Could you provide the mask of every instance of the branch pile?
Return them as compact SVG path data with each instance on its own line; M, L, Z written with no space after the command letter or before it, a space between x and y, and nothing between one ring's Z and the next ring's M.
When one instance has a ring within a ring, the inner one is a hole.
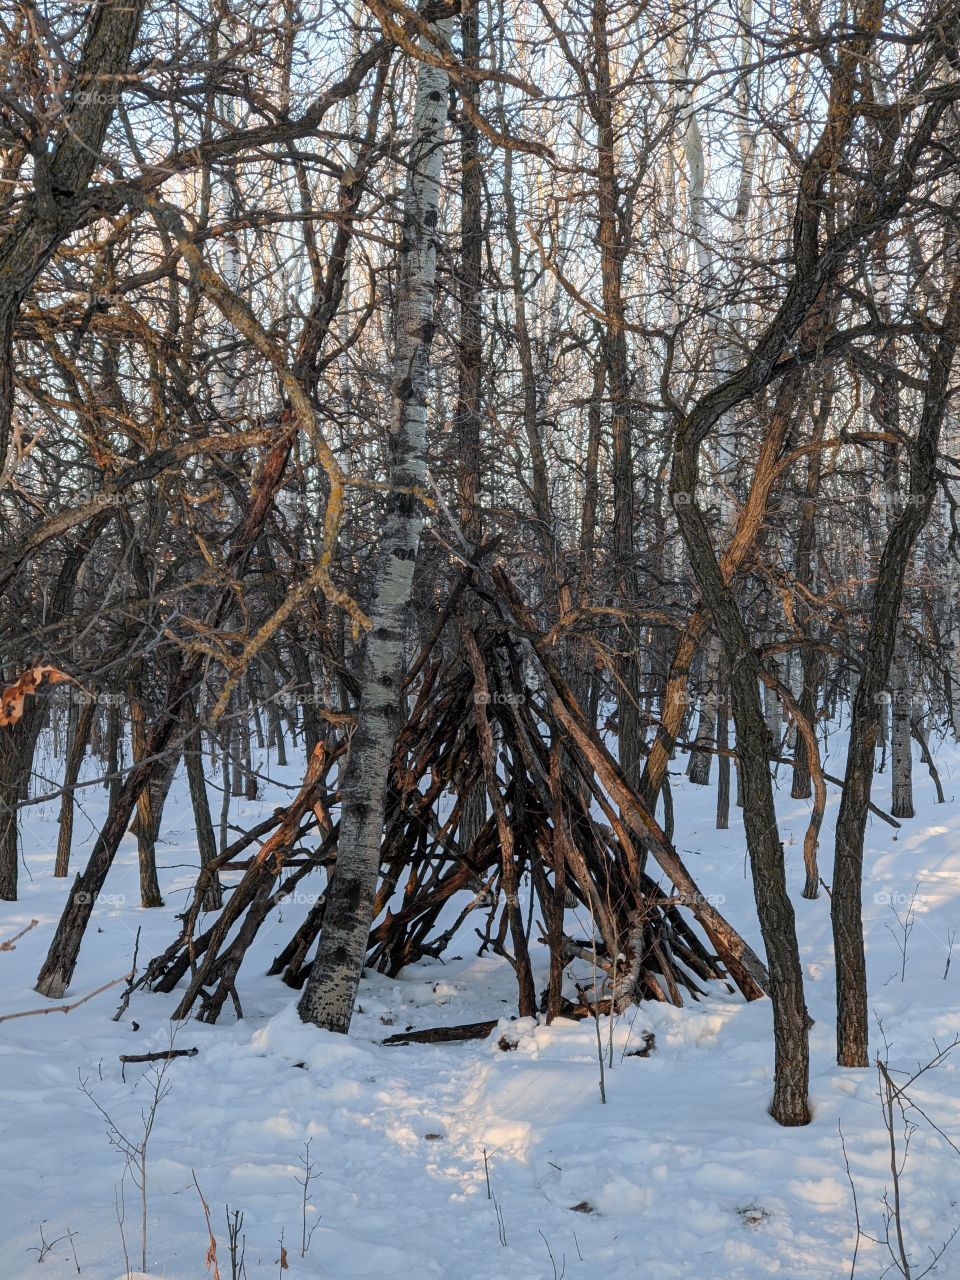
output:
M381 873L367 965L391 976L425 956L440 957L471 914L478 913L481 946L507 958L517 975L520 1014L563 1011L562 973L573 958L584 957L604 972L604 995L618 1008L644 998L675 1003L703 995L712 981L733 982L748 1000L766 993L767 977L759 958L698 888L675 850L584 716L547 642L537 633L511 582L498 570L499 608L457 619L459 652L443 653L438 630L412 669L417 685L410 711L396 745L382 850ZM268 914L306 879L331 872L336 860L339 763L349 744L342 726L331 726L328 738L317 745L296 798L202 869L178 939L148 965L141 983L169 993L190 974L175 1016L215 1021L228 997L241 1016L236 980L242 961ZM294 989L303 986L323 922L324 897L321 893L269 969ZM257 840L263 840L211 924L198 933L213 877L225 872ZM549 987L536 996L528 947L534 921L551 957ZM519 889L526 882L530 890L525 907Z

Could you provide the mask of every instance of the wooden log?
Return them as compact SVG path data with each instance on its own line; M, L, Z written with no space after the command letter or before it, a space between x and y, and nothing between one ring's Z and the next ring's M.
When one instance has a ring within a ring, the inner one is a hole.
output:
M391 1035L381 1042L384 1045L403 1045L413 1043L451 1043L486 1038L498 1026L499 1018L480 1022L443 1027L429 1028L417 1031L413 1030Z
M121 1063L126 1064L140 1063L170 1060L183 1057L190 1058L197 1056L199 1051L196 1046L189 1049L171 1049L148 1053L129 1055L120 1055L119 1059Z

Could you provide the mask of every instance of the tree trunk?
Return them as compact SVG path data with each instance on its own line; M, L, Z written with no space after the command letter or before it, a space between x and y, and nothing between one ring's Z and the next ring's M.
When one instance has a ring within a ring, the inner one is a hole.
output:
M536 1014L536 996L518 893L518 880L513 833L497 775L495 744L488 718L489 693L483 661L476 640L470 631L464 628L463 638L473 672L477 697L475 714L487 793L496 818L501 854L501 883L514 951L510 960L518 980L518 1011L521 1018Z
M713 637L708 647L704 665L703 693L700 702L697 732L694 747L690 755L687 772L692 784L703 786L709 785L713 752L717 737L717 705L721 648L720 641Z
M458 516L464 533L472 547L478 546L484 533L480 494L482 450L481 417L483 353L482 306L482 274L484 227L482 207L483 179L479 129L465 108L475 105L477 95L473 81L467 79L457 88L464 106L458 114L460 138L460 182L461 210L459 270L457 274L459 323L458 364L458 395L454 424L457 459ZM459 834L461 852L466 853L486 822L486 795L479 779L471 785L467 778L473 774L472 761L464 765L457 789L464 792ZM461 7L461 33L464 64L473 68L480 65L479 23L476 0L466 0Z
M400 276L389 454L391 492L388 501L370 611L371 625L363 658L360 707L344 781L344 797L337 859L329 890L318 952L298 1008L303 1020L344 1034L349 1028L365 956L378 877L388 774L398 725L404 627L423 522L421 506L411 490L421 487L426 467L426 401L435 306L436 236L441 156L447 108L447 72L423 62L419 66L400 251ZM441 38L448 39L453 21L446 18L430 24Z
M763 704L765 721L775 750L778 755L783 734L782 721L782 709L780 701L775 689L766 684L763 687ZM776 661L771 660L770 665L773 674L779 677Z
M910 496L888 534L878 570L869 628L853 711L843 789L836 826L836 845L831 907L836 965L838 1017L837 1026L837 1060L841 1066L865 1067L869 1064L868 1003L861 902L864 835L871 794L881 698L887 682L894 649L904 578L915 541L928 517L937 488L936 463L940 433L949 402L949 382L960 334L960 274L955 271L940 337L932 349L919 427L910 451Z
M817 504L820 492L822 469L822 442L833 401L834 375L831 368L824 379L824 385L813 421L798 535L795 565L797 581L813 593L817 590L815 559L817 524ZM802 592L795 592L794 619L805 634L805 640L800 649L800 686L798 700L800 711L812 725L816 726L816 707L820 676L820 661L813 643L813 623L805 596ZM791 790L791 797L797 799L810 797L812 790L806 742L802 734L794 733L794 763Z
M34 751L45 707L35 699L19 721L14 724L0 729L0 900L16 901L18 882L19 838L18 809L27 789L32 771Z
M631 786L637 786L641 776L643 738L639 703L643 684L638 642L628 615L635 608L639 595L635 558L635 517L634 464L630 396L630 369L623 294L624 237L629 235L630 213L621 196L608 29L609 17L607 0L594 0L592 15L592 40L596 72L595 91L587 101L597 129L597 232L604 317L603 348L611 415L613 510L612 546L619 601L626 619L620 633L621 654L618 676L618 729L620 761Z
M464 109L459 112L461 204L459 291L458 396L454 425L458 462L458 509L464 533L472 544L477 544L482 534L482 519L479 498L481 470L482 280L483 241L482 192L483 183L478 127ZM464 65L478 67L480 57L479 30L476 0L465 0L461 8L461 27ZM476 95L472 81L466 79L457 89L464 104L475 105Z
M136 803L136 833L138 848L140 895L142 908L155 908L163 906L156 865L156 839L160 815L157 808L157 798L153 785L149 784L141 790ZM138 764L145 758L147 747L145 715L143 706L139 699L131 695L129 702L130 709L132 746L134 763Z
M768 498L780 474L777 461L795 415L797 395L801 384L801 375L797 372L786 377L781 384L763 441L747 499L737 515L735 527L720 561L724 582L732 582L754 544L765 517ZM691 615L675 646L664 693L661 723L650 747L639 789L648 807L653 811L684 717L688 702L688 677L698 646L709 630L711 614L702 602Z
M803 982L793 908L787 891L783 849L779 837L770 770L771 741L764 718L760 694L760 666L731 590L726 584L696 500L696 447L689 439L685 422L678 432L671 487L682 535L700 590L711 611L727 660L744 806L744 820L758 915L769 968L775 1044L774 1091L771 1114L782 1125L805 1125L810 1119L808 1102L809 1052Z
M59 878L68 876L74 820L74 790L82 765L92 725L96 704L93 698L88 698L79 707L71 728L65 764L63 788L58 828L58 838L54 875Z
M203 766L202 737L192 700L188 699L185 704L185 719L189 728L184 741L184 757L197 837L200 864L203 868L218 857L217 843L212 821ZM221 882L217 873L213 872L210 883L205 893L203 904L205 910L219 910L223 903Z
M897 818L913 818L914 812L912 778L912 740L911 727L913 700L909 682L909 667L901 628L894 656L891 684L891 712L892 720L891 743L891 780L892 794L891 815Z
M720 696L718 700L716 727L716 740L718 751L718 783L716 825L717 830L727 830L729 826L730 794L730 757L728 753L729 743L729 718L726 685L720 687Z

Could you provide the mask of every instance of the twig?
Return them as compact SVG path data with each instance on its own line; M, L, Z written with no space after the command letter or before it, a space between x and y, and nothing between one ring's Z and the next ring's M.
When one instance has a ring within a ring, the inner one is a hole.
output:
M228 1204L225 1208L227 1224L231 1269L231 1280L242 1280L246 1276L245 1261L245 1236L241 1234L244 1215L239 1209L235 1209L232 1215Z
M74 1241L74 1237L77 1233L68 1227L67 1232L67 1238L70 1244L72 1254L75 1267L78 1275L82 1274L76 1251Z
M51 1241L47 1241L44 1236L43 1227L42 1221L39 1226L39 1231L41 1243L40 1247L29 1247L26 1252L38 1252L37 1263L43 1263L46 1259L48 1254L68 1236L65 1235L58 1237Z
M40 923L37 919L32 919L29 924L11 938L0 943L0 952L11 951L15 949L15 943Z
M856 1191L844 1138L840 1121L838 1121L838 1128L845 1164L846 1173L851 1189L857 1234L851 1264L849 1280L854 1280L856 1266L858 1257L859 1247L863 1234Z
M542 1231L538 1229L538 1233L543 1240L549 1256L553 1270L553 1274L554 1280L564 1280L565 1272L565 1256L562 1255L561 1264L561 1269L558 1273L556 1262L549 1243L546 1237Z
M896 1234L898 1259L894 1254L894 1259L901 1271L904 1280L911 1280L911 1269L903 1235L900 1176L902 1166L897 1154L894 1114L894 1104L898 1091L884 1063L878 1057L877 1066L882 1079L884 1090L882 1101L889 1143L890 1163L894 1200L891 1212Z
M136 983L137 963L141 930L138 926L135 940L130 977L119 1007L113 1016L113 1021L119 1021L129 1004L133 992L138 984Z
M128 1249L124 1232L125 1210L125 1202L123 1188L123 1179L115 1187L115 1209L121 1241L125 1264L126 1280L129 1280L132 1273Z
M30 1016L35 1016L57 1012L68 1013L110 988L130 979L132 974L128 973L103 985L85 996L71 1003L24 1011L0 1016L0 1023L10 1020Z

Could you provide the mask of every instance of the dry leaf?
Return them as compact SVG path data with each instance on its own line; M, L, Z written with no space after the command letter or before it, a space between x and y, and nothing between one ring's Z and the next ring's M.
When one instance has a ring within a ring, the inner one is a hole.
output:
M0 691L0 726L9 726L19 721L22 717L27 696L35 694L46 678L50 684L66 682L77 683L69 675L50 665L41 665L30 669L23 673L14 684Z

